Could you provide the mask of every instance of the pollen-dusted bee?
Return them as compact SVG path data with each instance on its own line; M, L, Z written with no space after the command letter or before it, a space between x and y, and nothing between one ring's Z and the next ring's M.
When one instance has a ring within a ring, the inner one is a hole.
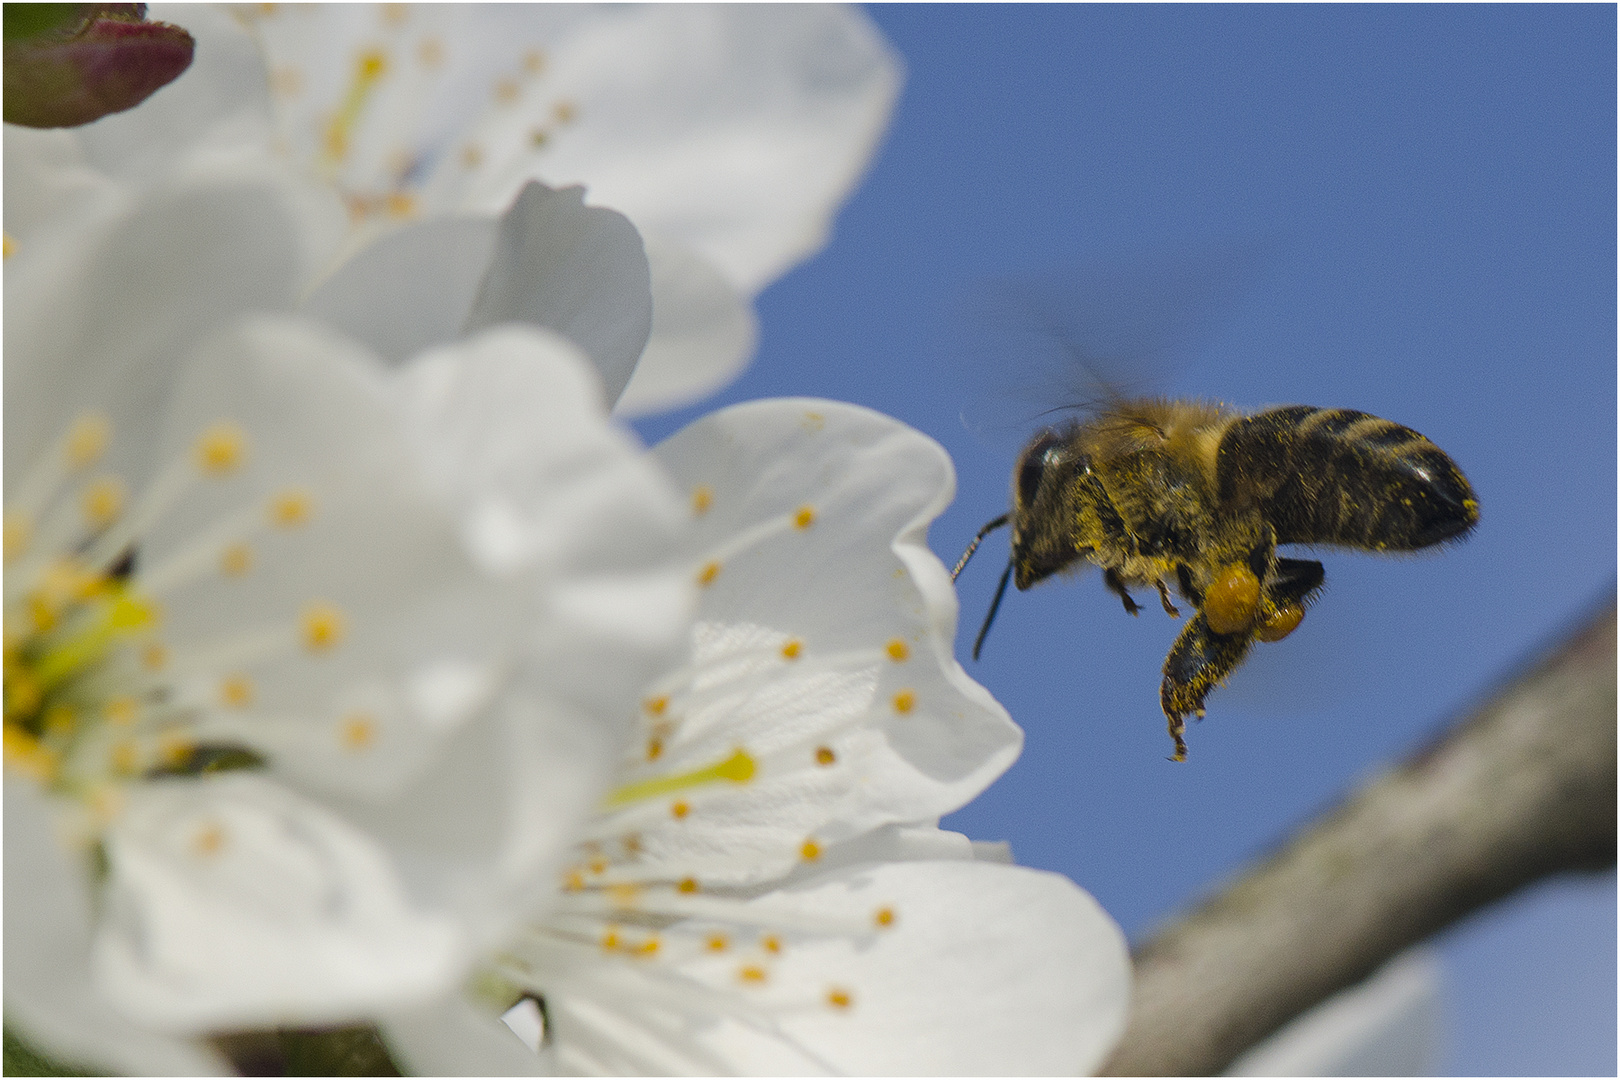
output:
M1196 610L1165 658L1160 696L1178 762L1185 759L1184 718L1204 714L1204 697L1241 663L1254 641L1277 641L1294 631L1325 580L1321 563L1278 556L1279 544L1331 545L1380 552L1407 552L1464 536L1479 520L1477 496L1454 462L1432 442L1409 428L1359 411L1290 405L1247 416L1216 404L1158 399L1119 400L1101 408L1088 420L1039 432L1020 455L1012 487L1013 511L985 525L958 563L954 579L987 533L1011 523L1012 555L973 651L976 660L1011 577L1021 591L1054 573L1094 562L1132 616L1140 610L1127 587L1153 586L1166 613L1180 617L1169 592L1172 587Z

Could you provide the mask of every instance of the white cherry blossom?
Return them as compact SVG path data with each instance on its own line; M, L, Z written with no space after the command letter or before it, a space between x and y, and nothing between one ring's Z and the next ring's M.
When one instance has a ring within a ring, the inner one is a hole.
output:
M1089 896L1061 876L975 859L972 843L931 823L974 797L1016 758L1022 735L995 701L952 658L956 601L946 570L926 547L926 527L949 501L955 483L945 451L924 436L872 411L833 402L785 399L734 406L696 423L655 451L688 495L696 526L682 549L702 593L688 661L653 682L641 707L641 739L579 844L551 905L489 960L463 998L391 1018L388 1039L415 1071L689 1074L1076 1073L1096 1067L1122 1031L1130 983L1122 933ZM506 1021L530 1037L527 1049L492 1014L524 994Z
M65 1060L138 1072L216 1072L221 1063L191 1038L222 1029L346 1021L441 994L527 910L554 876L607 780L643 683L666 665L688 622L692 584L665 562L685 523L669 483L606 418L600 382L581 351L557 334L504 324L391 366L360 342L290 311L301 264L297 211L273 179L181 185L130 204L117 193L38 231L7 261L5 407L6 1008L9 1020Z

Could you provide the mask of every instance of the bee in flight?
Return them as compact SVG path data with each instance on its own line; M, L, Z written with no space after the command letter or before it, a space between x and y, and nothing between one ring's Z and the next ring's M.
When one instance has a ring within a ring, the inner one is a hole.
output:
M1130 586L1153 587L1166 613L1179 618L1172 588L1194 609L1164 663L1160 699L1178 761L1185 760L1185 717L1204 714L1205 696L1240 664L1255 641L1278 641L1294 630L1325 581L1321 563L1279 556L1279 544L1329 545L1379 552L1409 552L1464 536L1479 520L1477 496L1452 459L1420 433L1387 420L1354 410L1288 406L1248 415L1211 403L1146 398L1113 400L1085 420L1038 432L1019 457L1012 484L1013 509L982 528L953 570L953 581L989 532L1012 525L1011 557L973 650L976 660L1011 578L1021 592L1054 573L1095 563L1130 615L1139 613Z

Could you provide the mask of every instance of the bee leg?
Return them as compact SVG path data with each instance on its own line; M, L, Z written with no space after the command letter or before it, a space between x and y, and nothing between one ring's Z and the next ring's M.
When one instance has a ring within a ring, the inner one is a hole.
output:
M1175 618L1179 618L1181 614L1179 610L1172 602L1167 588L1162 580L1156 580L1155 583L1163 608L1168 615Z
M1225 635L1215 633L1210 629L1203 613L1199 612L1181 631L1165 661L1161 686L1161 706L1168 722L1170 734L1176 745L1176 760L1185 760L1184 721L1189 714L1203 715L1205 698L1209 691L1222 682L1241 663L1255 637L1252 631Z
M1140 612L1140 607L1129 594L1125 585L1116 572L1111 568L1104 571L1104 581L1107 587L1121 598L1126 613L1135 616Z
M1314 561L1279 558L1276 562L1276 571L1268 587L1271 603L1270 612L1255 629L1258 640L1269 642L1278 641L1292 633L1302 621L1305 608L1322 586L1324 575L1322 564Z

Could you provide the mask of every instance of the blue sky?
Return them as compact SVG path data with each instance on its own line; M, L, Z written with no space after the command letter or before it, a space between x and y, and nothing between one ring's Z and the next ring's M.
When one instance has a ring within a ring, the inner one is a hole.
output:
M1293 638L1260 649L1189 734L1191 762L1174 766L1156 701L1160 665L1177 627L1150 604L1132 621L1094 574L1009 595L980 664L966 659L1007 552L1000 533L964 577L958 655L1029 733L1024 757L994 788L945 823L979 838L1009 838L1021 862L1066 873L1093 892L1135 938L1374 770L1410 751L1612 586L1616 570L1616 12L1611 6L1175 6L901 6L870 9L907 64L907 80L890 135L823 252L761 296L762 344L757 362L735 386L702 407L638 426L654 439L719 403L795 393L855 401L897 416L943 443L959 470L958 497L930 534L948 564L982 523L1006 509L1012 461L1037 409L1009 393L1042 364L1039 341L996 318L987 298L1012 290L1100 349L1131 352L1132 363L1114 372L1164 393L1215 398L1247 408L1293 402L1362 409L1421 430L1459 461L1481 496L1483 524L1466 544L1415 558L1325 552L1329 589ZM1615 877L1547 885L1456 928L1443 939L1451 1016L1446 1070L1457 1073L1612 1073L1615 1068Z

